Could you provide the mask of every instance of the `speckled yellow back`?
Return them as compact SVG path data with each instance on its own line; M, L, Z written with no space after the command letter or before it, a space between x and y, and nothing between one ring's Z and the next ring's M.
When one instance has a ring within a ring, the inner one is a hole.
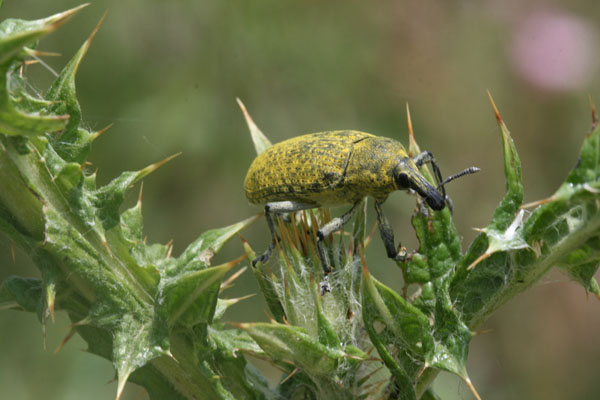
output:
M355 131L332 131L305 135L297 137L275 144L263 152L254 160L249 169L245 181L245 190L247 198L251 203L260 204L276 201L291 200L317 204L336 202L332 197L344 175L354 143L365 138L376 136L367 133Z

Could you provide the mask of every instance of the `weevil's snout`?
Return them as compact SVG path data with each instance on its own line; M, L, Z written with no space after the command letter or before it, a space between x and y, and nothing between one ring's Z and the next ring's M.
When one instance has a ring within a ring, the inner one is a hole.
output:
M436 211L441 210L446 206L445 196L428 182L424 179L419 176L417 179L412 180L411 184L411 188L415 190L427 203L432 209Z
M432 209L437 211L442 210L445 206L446 202L443 194L441 193L424 179L419 177L419 178L411 180L410 184L410 188L416 191L427 203Z
M434 210L439 211L437 210L441 210L445 207L446 203L446 202L443 195L436 190L434 188L433 191L428 193L426 197L425 198L428 205Z

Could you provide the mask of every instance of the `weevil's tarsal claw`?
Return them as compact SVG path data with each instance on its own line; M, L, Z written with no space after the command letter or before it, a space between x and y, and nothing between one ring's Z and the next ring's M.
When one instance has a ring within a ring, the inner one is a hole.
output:
M320 283L320 290L321 296L323 296L327 293L331 292L331 288L329 284L328 274L326 274L323 279Z
M252 267L256 267L259 261L260 262L264 264L268 261L271 255L276 243L274 239L270 244L268 248L266 249L264 253L257 257L252 261ZM279 238L276 239L279 240Z
M266 251L263 254L255 258L252 262L252 267L256 267L256 266L259 262L263 264L265 264L268 260L270 257L270 252Z
M394 258L395 261L404 262L406 261L408 252L407 252L406 248L402 246L399 244L396 256Z

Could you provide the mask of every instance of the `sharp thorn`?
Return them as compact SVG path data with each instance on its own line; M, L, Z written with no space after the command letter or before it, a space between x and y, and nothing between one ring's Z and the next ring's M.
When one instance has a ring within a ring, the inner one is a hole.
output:
M494 113L497 120L500 125L504 124L503 123L502 119L489 90L486 90L490 101L493 108Z

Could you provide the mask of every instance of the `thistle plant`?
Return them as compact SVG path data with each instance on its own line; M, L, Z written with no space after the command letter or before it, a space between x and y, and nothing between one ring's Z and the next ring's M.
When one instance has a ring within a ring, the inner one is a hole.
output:
M243 240L244 253L236 260L217 266L210 265L215 252L256 218L204 232L176 258L169 244L147 244L142 233L142 195L135 206L121 210L125 192L169 159L139 170L123 173L99 188L85 162L94 140L102 133L86 130L75 92L75 74L93 38L93 33L42 96L29 91L25 65L44 54L35 50L36 42L59 27L82 7L36 21L8 19L0 23L0 229L6 238L28 252L40 271L41 279L13 276L0 283L0 308L35 312L43 325L59 311L65 311L72 322L72 334L78 334L88 343L88 351L113 362L118 382L117 399L128 380L142 385L153 399L436 399L430 386L440 371L449 371L463 378L478 397L465 369L469 343L476 329L500 306L541 279L553 266L560 269L589 292L600 297L600 289L594 278L600 259L600 182L600 131L594 110L592 129L584 141L578 163L554 195L535 204L522 206L521 164L507 127L492 101L501 139L507 191L491 219L464 253L448 208L435 213L418 203L411 221L420 245L409 261L397 263L404 277L404 289L397 293L370 274L364 251L373 236L363 207L356 215L349 231L327 237L325 243L334 271L329 277L332 292L322 295L319 289L323 271L315 247L316 228L330 219L329 209L297 213L277 222L281 236L276 246L277 260L250 267L268 306L271 322L239 323L222 321L225 310L240 300L227 298L225 290L236 275L226 276L238 262L256 258L251 245ZM281 371L281 380L270 385L248 356L265 359ZM246 114L258 153L271 144ZM409 125L409 152L420 153ZM422 173L432 179L426 167Z

